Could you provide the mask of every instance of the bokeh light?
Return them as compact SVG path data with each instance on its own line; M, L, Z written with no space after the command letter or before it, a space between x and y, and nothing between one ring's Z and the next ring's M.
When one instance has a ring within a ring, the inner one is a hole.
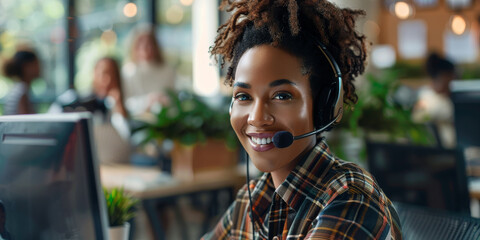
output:
M176 24L180 23L183 19L184 14L184 10L180 6L176 5L174 5L167 9L166 14L166 19L168 23L172 24Z
M184 6L188 6L192 5L194 0L180 0L180 3Z
M50 18L54 19L58 19L64 16L65 12L63 4L58 0L48 0L44 2L43 6L43 10L44 14Z
M11 49L14 47L15 43L15 41L14 34L12 34L8 31L4 31L0 36L0 44L1 44L3 49Z
M457 35L461 35L466 32L467 27L467 23L465 19L465 18L460 15L455 15L451 17L450 23L450 27L453 33Z
M413 7L409 4L405 2L401 1L397 2L396 2L394 6L394 11L396 16L401 19L406 19L412 16L413 14Z
M115 45L117 40L117 34L112 30L107 30L103 32L100 38L102 42L108 45Z
M43 94L47 91L47 86L46 82L42 79L40 78L36 78L38 79L33 80L31 84L32 93L36 96L39 96Z
M384 68L392 67L396 62L396 55L394 47L390 45L375 45L372 50L371 55L371 60L374 66L381 69Z
M131 18L135 16L136 16L138 9L137 10L137 5L134 3L130 3L132 2L125 4L124 9L123 7L123 12L125 16Z
M380 27L376 22L371 20L367 20L364 24L363 27L363 32L368 36L369 36L373 38L377 38L380 33Z
M27 17L32 14L35 9L36 5L35 3L27 1L22 1L18 6L14 8L14 14L17 19L23 19Z

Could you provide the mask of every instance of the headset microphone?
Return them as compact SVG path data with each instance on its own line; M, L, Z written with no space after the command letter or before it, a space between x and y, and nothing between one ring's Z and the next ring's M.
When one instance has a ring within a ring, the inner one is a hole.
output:
M337 120L341 114L338 114L333 121L332 121L326 125L321 128L314 131L297 136L294 137L291 132L285 131L280 131L274 134L273 138L272 139L273 144L278 148L285 148L291 145L295 139L296 140L300 139L313 135L315 135L323 131L328 128L337 121Z

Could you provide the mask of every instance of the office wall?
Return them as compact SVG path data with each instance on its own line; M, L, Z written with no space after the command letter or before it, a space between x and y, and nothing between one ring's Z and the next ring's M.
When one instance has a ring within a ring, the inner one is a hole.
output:
M443 38L444 33L447 28L447 25L451 15L457 12L462 13L470 23L470 27L478 34L478 21L477 20L480 16L480 2L476 1L473 1L472 7L458 11L454 11L448 7L446 1L442 0L438 0L437 6L430 8L423 8L415 7L415 15L411 19L420 19L426 22L427 28L427 42L428 50L435 50L443 52L444 41ZM378 22L380 29L378 37L378 44L389 44L395 47L398 56L398 44L397 26L402 21L395 16L384 6L383 1L377 1L381 5L380 8ZM478 42L478 35L476 37Z

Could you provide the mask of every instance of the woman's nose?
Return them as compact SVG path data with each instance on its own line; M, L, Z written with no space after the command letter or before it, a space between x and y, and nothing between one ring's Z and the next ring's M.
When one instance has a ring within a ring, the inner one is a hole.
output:
M250 125L259 127L262 126L267 126L273 124L274 120L273 116L269 111L268 105L262 102L256 102L253 106L249 115L247 122Z

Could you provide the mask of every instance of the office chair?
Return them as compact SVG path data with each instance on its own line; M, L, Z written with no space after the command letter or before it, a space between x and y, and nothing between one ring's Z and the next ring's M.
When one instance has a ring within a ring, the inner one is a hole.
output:
M457 240L466 239L480 239L480 219L470 217L470 216L457 213L422 207L397 202L393 202L398 214L402 228L403 239L408 240L419 240L428 239L441 240L443 239L448 240L453 239Z

